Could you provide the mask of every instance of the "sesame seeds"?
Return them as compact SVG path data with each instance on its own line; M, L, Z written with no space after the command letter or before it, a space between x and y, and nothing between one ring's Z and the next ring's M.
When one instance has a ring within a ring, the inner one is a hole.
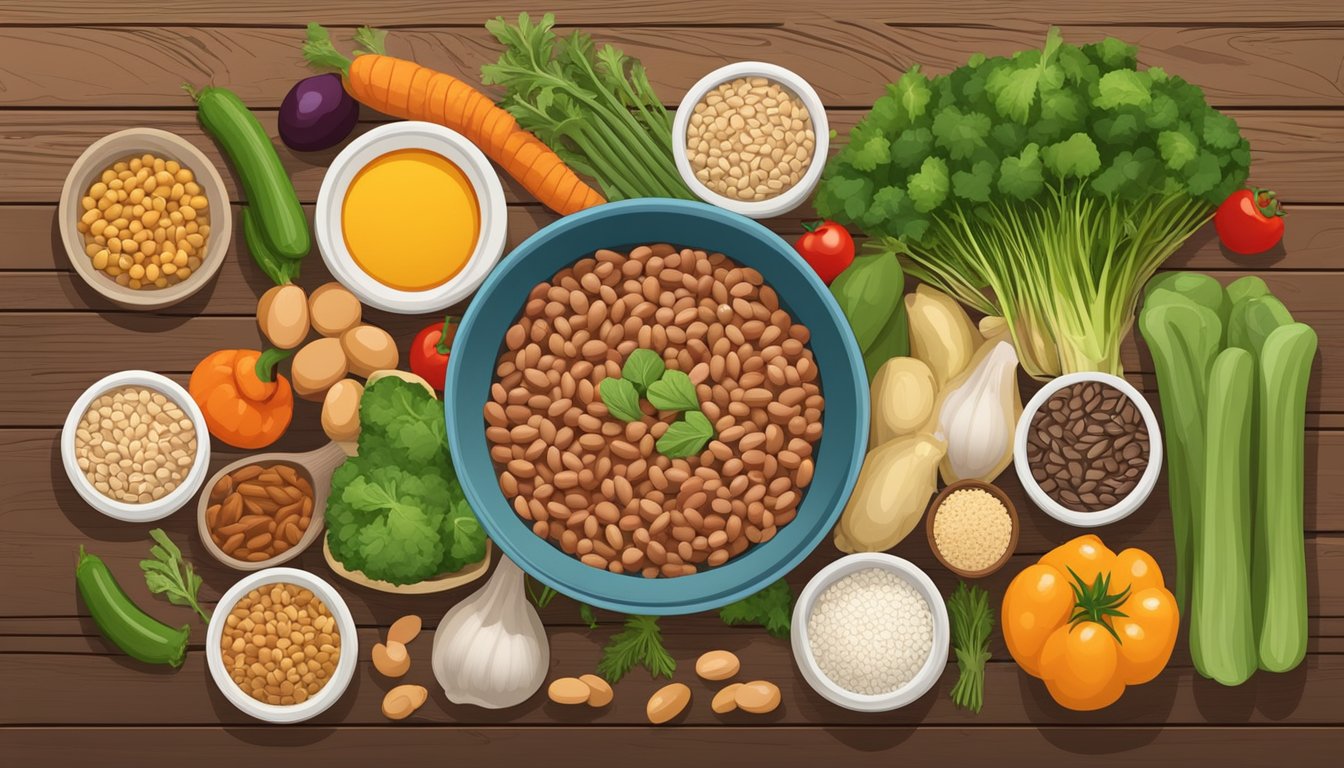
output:
M965 488L950 493L934 512L933 535L938 551L951 566L972 573L982 571L994 565L1003 555L1010 543L1012 531L1012 521L1007 509L994 495L980 488Z

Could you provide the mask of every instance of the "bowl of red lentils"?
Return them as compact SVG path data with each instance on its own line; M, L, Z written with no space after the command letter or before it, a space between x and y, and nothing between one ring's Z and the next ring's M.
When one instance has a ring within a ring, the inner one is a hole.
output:
M58 212L61 235L72 267L89 286L119 307L140 310L158 309L178 303L200 290L216 274L224 260L231 233L229 197L217 169L203 153L180 136L153 128L134 128L107 135L90 145L74 164L65 181Z
M806 202L820 179L829 145L829 127L823 103L811 85L796 73L773 64L752 61L735 63L712 71L690 88L677 110L673 124L673 154L678 171L690 190L703 201L755 219L782 215Z

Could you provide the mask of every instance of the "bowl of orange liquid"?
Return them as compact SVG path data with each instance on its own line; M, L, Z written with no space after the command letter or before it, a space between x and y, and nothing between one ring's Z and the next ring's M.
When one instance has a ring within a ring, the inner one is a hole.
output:
M332 162L320 188L315 218L315 229L320 252L330 272L365 304L391 312L413 314L441 311L470 297L497 263L504 249L507 225L507 209L500 180L482 151L457 132L429 122L405 121L379 126L351 142Z

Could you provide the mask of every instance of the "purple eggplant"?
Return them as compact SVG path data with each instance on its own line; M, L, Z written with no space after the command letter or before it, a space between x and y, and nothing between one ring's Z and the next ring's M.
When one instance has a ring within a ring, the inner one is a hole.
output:
M281 104L278 119L279 134L287 147L299 151L315 151L328 149L340 143L351 133L357 121L359 110L357 102L345 91L340 76L333 74L321 74L301 80L288 92Z

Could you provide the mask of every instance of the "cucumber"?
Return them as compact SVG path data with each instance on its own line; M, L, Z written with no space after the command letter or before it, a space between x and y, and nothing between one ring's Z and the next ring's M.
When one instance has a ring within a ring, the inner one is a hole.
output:
M1260 411L1257 514L1254 524L1252 563L1255 632L1258 643L1259 668L1274 672L1285 672L1295 668L1304 658L1307 645L1307 605L1303 515L1304 421L1307 389L1318 344L1317 334L1307 325L1294 323L1271 330L1260 348L1258 376Z
M245 243L254 261L269 278L277 285L292 283L299 275L301 261L284 258L273 253L260 228L257 215L253 214L251 206L246 206L241 210L242 227Z
M78 591L103 636L132 658L148 664L165 664L175 667L181 666L185 657L190 632L187 624L175 629L145 614L123 591L100 557L86 553L81 546L76 572L76 583Z
M1215 357L1208 384L1203 499L1197 504L1193 530L1195 542L1190 638L1193 659L1199 673L1224 685L1235 686L1247 681L1257 668L1257 654L1252 617L1250 576L1251 534L1250 449L1254 368L1251 354L1242 348L1228 348Z
M207 87L198 92L190 91L197 103L199 120L208 133L218 142L239 175L249 205L257 219L258 229L269 247L269 252L284 258L297 260L307 255L311 247L311 238L307 222L292 184L270 139L255 116L232 91L223 88Z

